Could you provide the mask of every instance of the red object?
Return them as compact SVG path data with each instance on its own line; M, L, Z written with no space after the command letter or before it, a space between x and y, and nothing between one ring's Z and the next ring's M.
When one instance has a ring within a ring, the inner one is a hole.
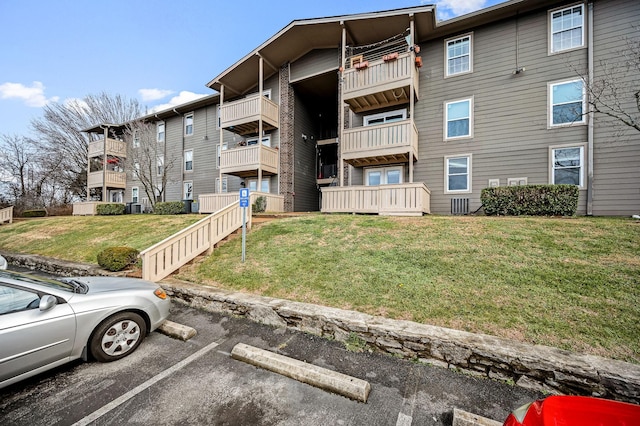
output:
M633 404L597 398L577 396L553 396L537 401L519 408L509 415L503 426L640 426L640 405Z
M415 63L418 68L421 68L422 66L422 58L419 56L415 58Z
M355 68L358 70L362 70L368 67L369 64L368 61L363 61L355 64Z
M383 61L388 62L388 61L392 61L398 59L399 55L397 52L395 52L383 56Z

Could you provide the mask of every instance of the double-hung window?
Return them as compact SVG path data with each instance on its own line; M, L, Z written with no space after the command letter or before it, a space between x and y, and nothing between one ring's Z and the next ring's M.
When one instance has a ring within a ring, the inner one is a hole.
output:
M472 72L472 35L468 34L461 37L445 40L446 59L446 72L445 77Z
M400 109L402 110L397 110L365 116L364 119L364 126L369 126L394 122L399 121L406 120L407 116L407 109Z
M193 135L194 127L194 113L190 113L184 116L184 132L185 136L189 136Z
M133 148L137 148L140 147L140 133L137 129L133 131L133 140L132 144Z
M131 200L133 203L138 203L139 201L139 187L132 187L132 191Z
M572 184L583 188L584 178L584 146L570 146L566 147L554 147L550 148L551 172L551 184Z
M183 184L183 199L186 200L193 200L193 182L191 181L184 181Z
M160 122L158 123L157 124L157 142L164 142L165 138L165 124L164 122Z
M577 79L563 82L549 84L549 98L550 102L549 111L549 121L550 127L577 124L586 124L586 100L584 84L581 79Z
M228 178L223 176L222 181L222 187L220 187L220 178L216 178L215 183L216 192L227 193L228 191Z
M403 166L396 166L392 167L371 168L365 170L365 186L373 186L389 184L398 184L402 183L403 171Z
M157 174L158 176L162 176L164 171L164 157L163 155L159 155L157 158Z
M580 4L559 10L549 12L550 22L550 53L556 53L571 49L584 47L584 5Z
M472 137L473 117L473 98L472 98L445 103L445 140Z
M270 191L270 183L268 179L262 179L261 181L261 185L260 192L267 193L271 192ZM257 191L257 179L249 179L248 182L248 186L251 192L253 192Z
M471 192L471 154L465 155L445 157L445 171L446 193L467 193Z
M184 170L187 171L193 171L193 150L188 150L184 151Z

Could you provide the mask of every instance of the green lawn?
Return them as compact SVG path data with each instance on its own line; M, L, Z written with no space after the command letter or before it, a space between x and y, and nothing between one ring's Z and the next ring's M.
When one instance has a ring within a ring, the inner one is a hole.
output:
M415 218L316 214L278 220L257 226L247 236L247 262L241 263L241 238L235 238L215 251L213 255L183 271L179 278L229 289L326 305L476 332L482 332L526 342L538 343L640 363L640 223L631 219L611 218L556 218L452 217L430 216ZM104 247L118 244L143 249L200 217L135 215L125 217L57 218L26 221L0 227L0 248L95 263L95 254Z

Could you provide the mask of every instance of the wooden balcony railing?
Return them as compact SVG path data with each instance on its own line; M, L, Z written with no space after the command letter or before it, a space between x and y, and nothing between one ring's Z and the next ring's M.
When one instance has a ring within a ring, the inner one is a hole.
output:
M398 122L346 129L343 134L344 140L342 150L344 160L355 166L362 166L363 161L367 164L382 164L391 161L412 161L407 154L412 153L414 157L418 157L418 131L412 119ZM378 161L373 160L378 157ZM389 157L389 161L384 160Z
M72 212L73 216L78 215L92 216L97 214L97 206L101 204L115 204L111 203L102 201L90 201L86 202L78 202L73 204L73 208Z
M220 120L222 128L227 129L235 133L241 134L258 133L258 122L260 118L259 106L262 101L262 110L263 130L271 130L279 127L279 108L277 104L264 96L253 96L222 104L220 112Z
M106 173L106 186L110 188L126 188L126 172L119 172L107 170ZM89 173L88 178L88 187L92 188L95 187L103 187L103 171Z
M419 74L416 69L412 74L412 68L415 68L415 56L412 51L398 55L397 59L386 61L382 59L371 62L365 67L346 69L343 74L344 81L343 86L343 98L355 112L360 112L410 102L410 88L413 83L415 97L418 98L419 82Z
M7 222L11 224L13 220L13 213L14 205L3 209L0 209L0 224Z
M417 216L430 213L430 191L424 183L406 183L401 184L374 186L359 186L329 187L321 188L322 194L322 203L321 212L326 213L370 213L382 215Z
M107 155L112 155L120 157L126 157L126 146L125 142L109 138L108 137L106 146L107 150ZM104 154L104 138L99 140L90 142L88 146L88 156L92 157Z
M222 209L234 202L238 201L239 197L239 193L224 193L220 194L202 194L198 197L200 213L212 213ZM269 193L257 192L251 192L250 197L251 203L255 203L257 197L262 196L266 198L266 212L284 212L284 196Z
M253 146L240 147L221 151L220 168L223 174L231 174L239 176L247 176L256 175L255 171L260 167L262 171L271 174L278 174L278 165L279 161L277 149L264 146L253 145Z
M201 254L208 250L212 250L216 244L236 230L242 227L242 210L239 206L239 200L227 207L212 214L145 250L141 252L140 256L142 260L142 278L151 281L161 280ZM251 206L246 213L247 229L251 228Z

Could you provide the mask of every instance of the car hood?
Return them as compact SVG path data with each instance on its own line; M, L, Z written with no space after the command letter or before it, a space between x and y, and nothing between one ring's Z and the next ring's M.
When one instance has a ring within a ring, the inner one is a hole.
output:
M131 290L150 290L152 291L159 287L157 284L151 282L138 279L123 277L102 277L97 276L93 277L74 277L71 280L80 282L87 285L88 289L87 294L91 294L115 291L121 291L126 289Z

